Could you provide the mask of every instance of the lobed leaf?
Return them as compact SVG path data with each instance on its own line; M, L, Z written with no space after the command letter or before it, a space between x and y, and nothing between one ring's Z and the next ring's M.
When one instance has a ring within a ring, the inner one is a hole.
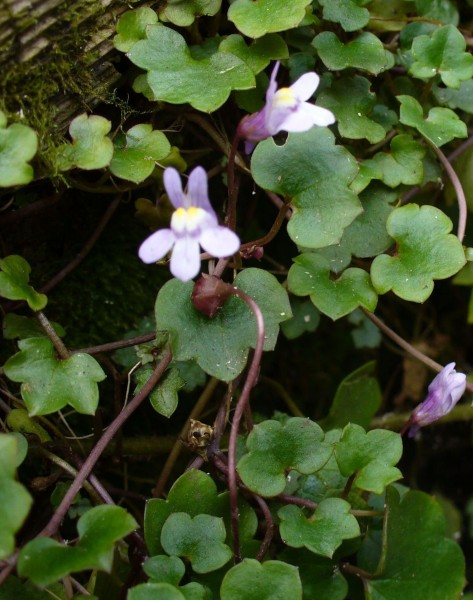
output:
M10 255L0 260L0 296L13 300L25 300L33 311L41 311L46 305L48 300L46 295L36 292L33 287L29 285L29 275L31 271L31 267L25 259L17 255Z
M289 4L284 0L235 0L231 3L228 13L228 19L233 22L239 31L248 37L255 38L259 38L268 33L283 31L296 27L303 19L305 15L305 9L310 4L310 0L292 0Z
M237 34L233 34L228 36L219 44L219 51L228 52L238 57L248 65L255 75L259 73L268 66L272 60L278 60L288 58L289 54L287 45L281 36L274 34L269 34L254 41L248 46L247 46L243 37Z
M330 558L345 539L351 539L360 536L360 529L356 518L349 513L351 507L349 503L339 498L327 498L319 503L312 516L307 518L300 507L293 505L287 505L278 511L278 515L281 519L280 532L283 542L292 547L298 548L305 547L313 553Z
M369 4L370 0L319 0L319 4L323 7L323 19L335 22L340 24L345 31L349 32L361 29L369 22L370 14L366 8L363 8L364 4Z
M48 338L31 338L19 341L20 351L8 359L4 366L5 373L12 381L21 382L21 393L30 415L40 415L49 414L58 410L69 404L79 413L88 414L95 414L98 402L98 389L97 382L102 381L106 376L98 363L92 356L82 353L73 354L67 359L58 361L53 345Z
M291 292L299 296L309 296L314 305L323 313L335 320L350 313L358 306L362 306L371 312L375 310L377 302L377 295L371 283L368 273L358 268L347 268L338 279L332 279L330 273L330 266L328 260L316 253L304 253L294 259L295 265L291 266L288 276L288 287Z
M426 205L420 207L416 204L410 204L394 210L387 219L387 231L397 243L397 253L393 256L383 254L376 257L371 266L371 277L374 287L379 294L383 294L391 290L401 298L415 302L424 302L433 291L433 280L447 278L457 273L466 261L462 245L456 236L450 233L452 226L450 219L441 211L435 207Z
M256 183L261 187L291 199L295 210L288 226L288 234L295 243L306 248L320 248L339 242L344 230L362 211L358 198L348 187L358 172L357 163L349 152L341 146L336 146L334 136L328 128L313 128L309 131L304 133L289 134L286 143L280 147L271 139L261 142L254 151L251 163L252 174Z
M37 585L44 587L72 573L88 569L98 569L110 572L112 566L114 547L114 543L128 534L138 526L134 518L121 507L109 505L102 505L89 510L78 521L77 528L80 538L76 546L66 546L50 538L39 537L27 543L21 551L19 556L18 565L19 574L23 577L27 577Z
M33 168L28 163L36 154L38 146L38 142L37 135L34 130L27 126L19 123L12 124L6 128L7 119L4 113L0 110L0 187L7 187L27 184L32 180L34 175Z
M128 56L133 63L147 71L145 88L143 79L139 79L138 91L148 90L147 95L151 95L153 99L178 104L188 103L199 111L212 112L224 103L233 89L248 89L254 87L255 83L253 72L241 59L227 52L216 51L208 56L198 59L193 58L184 38L174 30L161 25L149 25L146 29L146 39L138 41L129 51Z
M220 10L221 4L221 0L187 0L185 3L180 0L166 0L166 3L160 7L159 12L160 20L164 22L169 21L178 26L185 27L192 25L196 18L203 16L213 16Z
M157 24L158 20L156 12L148 7L139 7L137 9L125 12L119 19L116 27L117 33L113 40L115 48L123 52L128 52L136 42L146 38L146 26Z
M394 466L400 459L402 455L402 440L398 433L385 430L374 430L367 432L359 425L351 423L344 428L340 441L335 446L335 455L341 474L347 477L355 474L354 485L360 489L380 494L386 486L402 477L402 473Z
M328 460L332 452L332 447L324 443L324 433L316 423L304 418L295 417L287 420L284 426L278 421L268 420L256 425L248 436L246 443L247 453L238 461L237 470L242 480L249 489L262 496L271 497L283 492L286 484L286 473L293 469L305 474L314 472L321 468Z

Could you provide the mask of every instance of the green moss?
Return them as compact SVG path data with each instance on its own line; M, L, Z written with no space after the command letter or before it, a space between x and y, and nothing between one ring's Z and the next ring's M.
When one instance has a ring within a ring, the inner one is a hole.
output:
M6 113L10 122L20 120L35 129L39 133L40 146L37 158L39 175L57 176L54 160L54 147L61 143L67 126L55 102L60 94L72 100L79 110L90 110L91 99L113 103L113 96L109 91L106 82L96 80L89 67L96 59L96 51L84 54L83 49L92 35L96 32L97 23L106 10L100 0L72 0L60 4L54 11L55 22L41 34L49 40L48 46L30 59L18 61L27 46L21 47L21 35L38 22L25 11L16 15L10 15L9 24L15 31L15 36L7 41L1 49L3 58L0 68L2 75L0 79L0 109Z

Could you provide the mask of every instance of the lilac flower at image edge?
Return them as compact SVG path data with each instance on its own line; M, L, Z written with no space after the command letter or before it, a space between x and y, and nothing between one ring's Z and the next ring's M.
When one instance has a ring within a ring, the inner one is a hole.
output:
M426 399L416 407L402 431L409 429L408 437L414 437L420 428L437 420L449 413L454 407L460 399L464 393L466 388L466 375L455 371L456 362L453 362L446 365L432 381L428 388L428 394Z
M190 173L187 188L183 190L179 172L171 166L164 170L163 178L164 186L171 202L176 209L172 215L170 228L160 229L149 236L141 245L138 252L140 259L147 264L159 261L172 249L170 268L172 275L184 282L194 278L200 272L200 246L211 256L222 258L235 254L240 246L240 241L237 235L228 228L218 224L218 220L208 197L208 185L206 171L201 167L197 167Z

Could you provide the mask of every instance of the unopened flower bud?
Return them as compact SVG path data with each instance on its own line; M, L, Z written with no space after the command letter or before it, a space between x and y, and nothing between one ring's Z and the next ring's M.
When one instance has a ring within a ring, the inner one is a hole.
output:
M220 278L203 274L197 281L194 286L191 299L194 306L199 312L211 318L215 316L217 312L221 309L230 295L232 295L232 287L230 284L223 282Z

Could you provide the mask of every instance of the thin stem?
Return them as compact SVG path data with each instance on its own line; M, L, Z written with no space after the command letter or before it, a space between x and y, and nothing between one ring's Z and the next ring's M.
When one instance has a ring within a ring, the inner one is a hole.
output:
M241 251L254 246L263 246L267 244L272 241L279 231L282 225L287 217L286 213L288 208L286 204L283 203L280 208L277 216L269 232L263 237L253 241L241 245L240 250Z
M39 535L44 536L51 536L57 531L73 500L85 481L89 476L104 450L117 432L131 415L149 395L163 374L170 362L172 357L171 351L167 350L153 372L150 378L133 399L114 420L103 434L85 461L69 489L49 522Z
M273 538L274 534L274 520L266 502L258 495L253 495L254 498L263 513L265 519L266 525L265 535L263 541L256 557L256 559L261 562L264 558L269 548Z
M440 149L433 144L429 142L429 144L438 157L444 168L454 188L457 199L459 211L459 219L457 231L457 236L461 243L464 239L467 217L467 204L464 192L460 181L455 171L449 161Z
M73 350L72 353L79 353L96 354L105 352L109 352L145 343L154 340L156 337L156 332L144 334L124 340L120 340L116 342L111 342L97 346Z
M62 360L67 360L70 356L70 354L66 347L59 336L57 334L52 325L43 312L41 311L34 314L43 328L45 332L53 344L55 348L57 353Z
M241 551L239 539L239 514L237 502L236 455L236 448L239 426L246 407L249 401L250 393L257 379L264 346L265 327L262 313L256 302L240 289L234 288L233 293L244 301L252 311L256 320L257 332L257 336L254 354L241 395L236 405L231 428L230 435L228 453L228 478L230 498L231 516L231 520L235 558L236 562L241 562Z
M73 270L82 262L92 249L117 208L121 200L121 195L119 195L111 202L102 217L98 225L82 249L75 258L53 277L50 281L40 288L41 293L47 293L52 289Z
M235 230L236 226L236 208L238 189L235 179L235 161L236 153L240 139L237 131L233 140L228 160L227 171L228 197L228 202L226 220L226 224L230 229Z
M182 429L178 438L167 458L155 487L152 491L153 497L160 497L162 494L173 468L175 463L181 452L182 446L181 438L185 438L189 425L190 420L198 418L211 398L219 382L220 381L213 376L207 384L190 413L183 428Z

